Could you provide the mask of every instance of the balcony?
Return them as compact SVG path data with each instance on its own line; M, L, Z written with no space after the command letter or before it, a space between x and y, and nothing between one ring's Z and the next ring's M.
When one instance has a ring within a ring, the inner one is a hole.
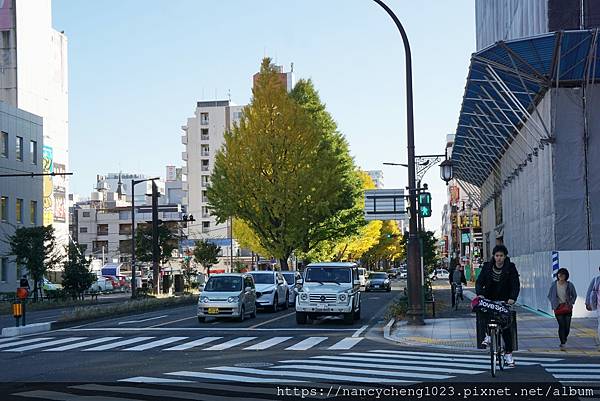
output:
M200 125L209 125L209 120L207 119L201 119L200 121Z
M188 173L188 168L187 166L183 166L182 169L182 175L187 175Z
M208 203L209 201L207 196L203 196L201 199L202 202L204 203Z
M201 156L204 156L209 157L210 155L210 153L208 149L202 149L201 152Z
M203 188L208 188L209 184L209 182L202 181L201 186Z
M188 143L188 138L187 133L186 135L182 135L181 138L181 143L185 145L189 144Z
M209 139L209 135L207 134L201 134L201 138L200 136L201 141L208 141Z
M188 191L189 185L188 187L188 182L186 181L182 181L182 190L184 191Z
M206 212L203 212L202 215L203 218L210 218L211 214L210 216L210 213Z
M207 165L202 165L201 167L201 171L207 171L205 172L209 171L209 166Z
M187 161L188 159L188 152L184 152L186 151L182 152L182 160Z

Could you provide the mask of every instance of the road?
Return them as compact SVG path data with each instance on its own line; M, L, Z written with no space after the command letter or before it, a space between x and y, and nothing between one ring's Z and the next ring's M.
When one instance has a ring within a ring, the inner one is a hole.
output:
M2 400L101 400L166 399L167 394L185 399L200 399L189 392L204 393L203 400L232 399L262 399L273 390L272 386L337 382L371 385L394 384L409 385L422 382L457 383L489 382L489 357L484 353L465 353L401 347L382 338L384 315L388 305L398 293L399 282L391 293L363 293L362 319L349 327L340 319L323 319L308 325L298 326L292 309L276 312L259 312L257 318L239 322L216 320L198 324L194 305L111 319L17 339L0 339L0 362L4 365L0 389ZM582 380L574 377L592 375L600 382L600 365L583 358L554 358L546 356L517 356L517 367L501 372L502 382L555 382L559 380ZM55 384L40 387L39 382Z

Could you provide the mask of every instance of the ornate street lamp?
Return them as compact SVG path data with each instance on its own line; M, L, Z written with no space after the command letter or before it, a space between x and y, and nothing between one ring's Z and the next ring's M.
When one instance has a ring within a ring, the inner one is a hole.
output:
M442 180L446 182L446 186L453 178L453 165L451 160L450 159L446 159L439 165L440 167L440 175Z

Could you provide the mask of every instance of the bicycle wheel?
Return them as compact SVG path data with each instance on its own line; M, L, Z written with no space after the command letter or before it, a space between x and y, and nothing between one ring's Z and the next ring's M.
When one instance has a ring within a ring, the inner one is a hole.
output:
M494 328L490 330L490 340L491 338L490 345L490 364L492 378L496 376L497 358L497 342L496 337L497 339L496 329Z
M504 349L503 347L501 330L500 330L497 337L497 355L498 365L501 371L505 370L504 369L505 364L504 355Z

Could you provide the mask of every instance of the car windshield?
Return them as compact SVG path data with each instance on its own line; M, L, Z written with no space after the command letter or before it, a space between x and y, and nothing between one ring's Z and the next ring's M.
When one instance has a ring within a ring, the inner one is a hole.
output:
M308 269L306 273L306 282L325 282L346 283L351 282L351 269L330 268L318 267L314 267Z
M368 277L371 279L387 279L388 277L386 273L373 273Z
M230 292L241 291L242 281L241 277L230 277L225 276L223 277L210 277L203 291L214 292Z
M365 275L366 273L366 269L362 268L360 268L358 269L359 275Z
M274 275L271 273L266 274L264 273L251 273L254 279L256 285L257 284L274 284Z
M288 285L296 284L295 283L295 274L293 273L283 273L283 275Z

